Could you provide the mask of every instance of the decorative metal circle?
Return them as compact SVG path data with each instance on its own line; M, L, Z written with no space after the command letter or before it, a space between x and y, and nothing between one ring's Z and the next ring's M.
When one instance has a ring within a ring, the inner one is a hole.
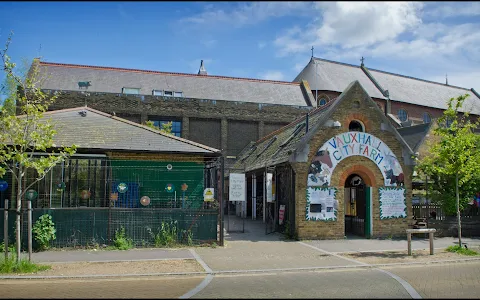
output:
M2 180L0 182L0 192L1 192L5 191L8 187L8 183L6 181Z
M128 191L128 187L127 184L123 183L119 183L121 184L118 184L117 189L119 193L124 193Z
M150 198L148 196L145 196L141 197L140 201L141 205L146 206L150 204Z
M27 191L25 195L27 199L27 200L31 201L35 200L38 196L38 195L37 191L36 191L32 189L31 189Z
M82 190L80 194L80 197L85 200L90 198L91 192L87 190Z
M167 170L170 170L168 171L172 170L173 166L170 164L169 164L166 166Z

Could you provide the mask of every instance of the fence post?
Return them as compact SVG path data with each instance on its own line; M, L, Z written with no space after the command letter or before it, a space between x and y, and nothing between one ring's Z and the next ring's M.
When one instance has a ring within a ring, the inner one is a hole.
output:
M223 217L224 213L223 204L224 182L224 156L220 156L220 177L221 175L220 182L219 193L220 197L219 201L220 211L220 240L219 242L220 246L224 246L224 230Z
M28 201L28 234L28 251L29 261L31 261L32 251L32 205L31 201Z
M9 239L8 234L8 204L9 200L7 199L5 199L4 214L4 244L5 250L4 248L5 257L5 261L9 260L8 259L8 243Z

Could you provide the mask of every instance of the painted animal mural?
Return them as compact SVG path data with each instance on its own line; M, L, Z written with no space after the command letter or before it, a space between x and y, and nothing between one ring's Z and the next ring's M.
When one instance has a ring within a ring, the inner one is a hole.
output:
M385 166L384 174L385 172L385 177L390 180L390 183L399 186L404 186L404 175L400 164L395 156L389 155L385 155Z
M316 155L313 159L308 171L309 177L309 181L318 186L322 186L327 187L329 184L328 180L330 173L330 169L333 165L328 151L324 150L319 150Z

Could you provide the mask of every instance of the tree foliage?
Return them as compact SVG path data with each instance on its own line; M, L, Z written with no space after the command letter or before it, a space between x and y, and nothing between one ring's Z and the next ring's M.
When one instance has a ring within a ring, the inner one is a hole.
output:
M33 63L27 76L23 79L16 71L16 64L12 62L7 52L13 35L11 33L4 49L0 51L10 94L7 99L12 102L18 114L13 113L11 108L0 111L0 179L8 172L16 182L23 182L27 170L33 169L36 176L26 184L24 189L21 184L17 184L15 195L17 215L16 233L17 245L17 259L20 255L20 213L22 206L22 200L29 188L44 177L53 167L75 153L76 149L75 145L68 147L55 145L53 139L56 132L52 123L43 115L47 110L49 105L54 102L57 96L44 93L39 86L40 82L38 66ZM47 152L49 153L40 157L33 154L37 152Z
M459 114L459 110L468 96L467 94L449 100L447 109L438 121L439 126L432 131L439 138L439 142L429 145L428 155L421 160L418 166L419 174L423 174L428 176L429 182L427 186L429 195L432 201L442 206L448 216L456 214L456 197L455 178L458 173L459 185L459 190L460 210L465 209L468 203L472 200L473 196L478 190L480 186L480 135L474 133L474 129L478 128L480 122L472 122L468 113ZM445 126L447 120L453 121L449 127Z
M161 128L157 126L155 126L154 122L150 120L149 120L145 122L145 125L153 129L161 131L163 133L172 135L171 130L172 132L172 125L173 123L171 121L166 123L162 123L161 126Z

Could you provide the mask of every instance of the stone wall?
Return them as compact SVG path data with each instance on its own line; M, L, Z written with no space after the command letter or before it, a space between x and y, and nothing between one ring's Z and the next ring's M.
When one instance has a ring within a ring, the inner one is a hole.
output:
M382 129L382 112L377 109L377 104L369 100L359 86L354 86L345 96L330 118L340 121L342 126L338 128L324 127L319 129L310 142L307 162L297 163L292 164L296 175L296 231L300 239L319 239L344 238L345 231L344 224L344 187L346 178L353 173L360 175L368 185L372 187L373 217L373 228L372 237L397 236L404 235L412 216L411 201L412 192L411 187L411 181L412 167L404 164L402 145L393 133ZM360 156L347 157L338 164L332 175L331 186L337 187L338 212L336 221L305 221L307 179L309 163L319 148L330 138L343 132L347 132L349 123L354 119L364 122L366 132L380 138L391 149L398 159L404 172L405 180L407 210L407 218L398 219L380 220L378 188L384 185L383 177L377 165L367 158ZM353 108L353 101L360 101L360 108Z

